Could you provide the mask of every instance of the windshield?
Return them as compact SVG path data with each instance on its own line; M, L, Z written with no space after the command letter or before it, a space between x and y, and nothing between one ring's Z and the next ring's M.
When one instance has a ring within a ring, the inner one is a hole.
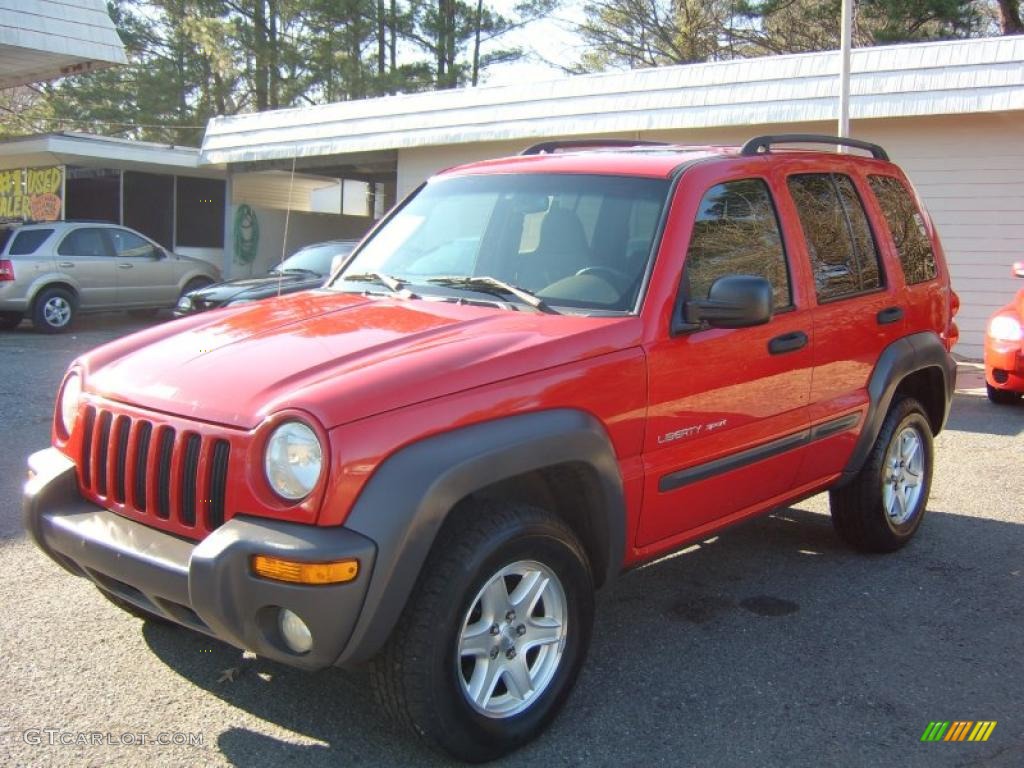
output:
M339 254L345 254L353 250L354 244L336 243L314 245L305 247L290 256L275 267L274 271L284 272L290 270L308 271L325 276L330 273L332 259Z
M635 307L669 185L668 180L573 174L507 174L450 178L432 182L403 207L369 240L331 285L340 290L367 290L366 276L383 275L400 281L418 295L494 292L496 280L538 296L545 304L589 310L631 311Z

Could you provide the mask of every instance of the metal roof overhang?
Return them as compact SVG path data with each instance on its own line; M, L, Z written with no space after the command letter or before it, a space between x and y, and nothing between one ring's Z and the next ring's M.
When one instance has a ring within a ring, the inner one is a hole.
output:
M209 122L201 150L201 162L229 164L479 142L602 134L635 134L642 131L792 123L835 119L837 112L839 53L830 51L572 77L550 82L421 93L218 118ZM866 48L853 51L851 116L856 119L1024 110L1024 36Z
M103 0L77 0L73 3L50 0L0 0L0 89L76 74L127 62L123 46Z
M172 173L210 177L224 177L224 170L215 166L199 164L199 149L192 147L181 147L85 134L66 133L17 138L0 142L0 168L37 167L51 165L75 165L89 167L111 167L160 173Z

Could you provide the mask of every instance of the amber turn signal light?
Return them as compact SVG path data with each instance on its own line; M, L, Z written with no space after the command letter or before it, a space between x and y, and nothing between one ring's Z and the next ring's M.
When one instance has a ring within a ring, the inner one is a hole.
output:
M292 561L263 555L252 556L252 569L255 575L272 580L293 583L316 585L336 584L352 581L358 576L359 568L358 560L350 559L328 562L313 563Z

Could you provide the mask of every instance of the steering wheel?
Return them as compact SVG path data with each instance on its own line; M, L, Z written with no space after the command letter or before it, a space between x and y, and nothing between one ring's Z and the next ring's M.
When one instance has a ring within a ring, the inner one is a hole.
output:
M574 274L578 276L587 275L592 275L600 277L613 286L619 289L630 284L633 279L631 276L617 269L605 266L590 266L579 270Z

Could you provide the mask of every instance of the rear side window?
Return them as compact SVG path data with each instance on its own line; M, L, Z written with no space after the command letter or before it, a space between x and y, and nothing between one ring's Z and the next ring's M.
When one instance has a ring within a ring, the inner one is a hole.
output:
M872 175L868 177L870 186L879 203L900 259L906 282L912 284L929 281L937 276L935 257L922 216L912 196L899 179L893 177Z
M9 250L9 255L14 256L33 254L50 236L54 231L51 229L35 229L22 231L16 234Z
M58 248L58 253L63 256L75 256L102 257L111 255L103 229L99 228L83 228L74 230L65 237Z
M773 287L773 306L779 310L793 305L784 249L775 210L767 184L762 179L745 179L716 185L707 191L701 201L686 257L687 294L692 298L702 299L707 297L713 283L720 277L731 274L757 275L766 278Z
M878 252L862 203L850 178L839 174L801 174L789 177L788 186L797 209L812 262L818 299L823 302L842 298L877 289L883 284Z

